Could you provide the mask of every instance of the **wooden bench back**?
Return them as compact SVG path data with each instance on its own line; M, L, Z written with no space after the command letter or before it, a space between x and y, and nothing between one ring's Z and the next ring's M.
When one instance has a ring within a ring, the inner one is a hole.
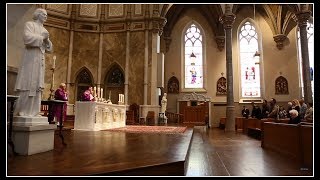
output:
M291 158L301 163L301 167L307 167L311 168L313 160L313 126L300 124L293 124L281 123L267 122L263 124L263 136L261 142L261 147L273 150L278 152Z

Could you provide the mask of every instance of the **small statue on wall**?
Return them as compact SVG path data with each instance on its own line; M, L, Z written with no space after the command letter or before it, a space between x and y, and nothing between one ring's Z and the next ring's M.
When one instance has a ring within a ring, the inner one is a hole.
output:
M179 83L178 79L174 76L173 76L169 79L168 83L168 87L167 85L168 91L166 92L171 93L177 93L175 94L179 93Z
M225 77L221 77L217 82L217 88L216 95L226 95L227 93L226 79Z
M275 94L289 94L288 89L288 81L283 76L279 76L275 81Z

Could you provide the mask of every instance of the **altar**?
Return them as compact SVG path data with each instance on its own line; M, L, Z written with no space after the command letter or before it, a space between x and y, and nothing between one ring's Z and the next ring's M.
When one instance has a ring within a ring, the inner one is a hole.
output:
M114 128L123 127L126 125L126 105L110 104L101 102L81 101L77 101L75 104L75 113L74 130L78 130L97 131L101 130Z

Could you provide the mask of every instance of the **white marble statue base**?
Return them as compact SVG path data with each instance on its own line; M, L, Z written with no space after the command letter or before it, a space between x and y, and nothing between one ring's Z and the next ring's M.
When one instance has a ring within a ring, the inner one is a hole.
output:
M14 142L15 151L20 155L30 155L48 151L53 150L54 146L54 132L56 128L56 125L52 124L47 124L49 125L45 125L23 126L13 126L12 136L13 144Z
M13 121L13 125L16 126L26 126L43 125L47 125L49 124L48 119L48 117L40 116L29 117L27 116L14 116Z

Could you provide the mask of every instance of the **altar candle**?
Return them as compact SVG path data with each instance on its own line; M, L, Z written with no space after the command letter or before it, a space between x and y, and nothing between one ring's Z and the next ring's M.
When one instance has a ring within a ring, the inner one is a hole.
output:
M100 98L103 98L103 88L101 88L101 94Z
M98 87L97 90L97 97L100 98L100 87Z
M55 69L55 65L56 57L54 54L53 59L52 69Z
M109 91L109 99L108 97L109 101L111 97L111 91Z
M96 96L96 86L94 87L94 91L93 95Z

